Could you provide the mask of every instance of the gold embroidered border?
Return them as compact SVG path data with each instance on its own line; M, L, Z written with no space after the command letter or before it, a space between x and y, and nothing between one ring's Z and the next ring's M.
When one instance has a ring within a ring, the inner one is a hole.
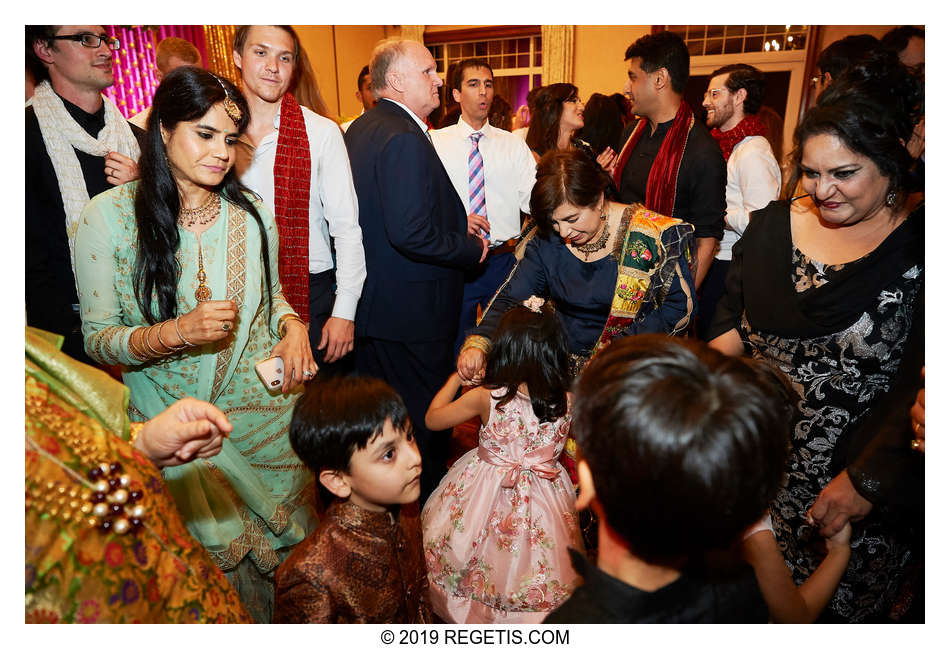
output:
M227 478L213 462L205 461L211 474L225 490L239 512L244 531L230 543L225 550L208 552L222 571L231 570L250 552L255 565L264 573L272 571L281 561L265 536L259 517L250 514L246 505L236 493ZM275 519L283 520L285 526L290 514L280 505L275 513Z
M225 201L228 218L227 286L227 299L235 300L238 305L243 304L244 298L246 275L246 233L247 216L243 210L233 209L229 202ZM219 395L223 385L224 378L231 361L234 351L234 346L233 342L219 352L211 394L212 401Z

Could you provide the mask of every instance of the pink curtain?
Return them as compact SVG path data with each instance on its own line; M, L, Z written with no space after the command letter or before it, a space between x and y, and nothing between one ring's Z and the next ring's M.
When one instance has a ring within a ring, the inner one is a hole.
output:
M119 39L121 44L120 49L114 53L114 71L115 83L103 93L112 100L127 119L150 106L157 84L155 76L155 48L157 43L164 38L174 36L187 40L195 45L202 57L202 63L206 65L207 57L203 26L194 25L130 26L106 25L106 32Z

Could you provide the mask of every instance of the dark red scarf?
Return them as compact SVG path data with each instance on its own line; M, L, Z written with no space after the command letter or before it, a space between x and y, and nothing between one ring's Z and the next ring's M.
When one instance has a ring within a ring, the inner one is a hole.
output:
M280 243L278 267L283 294L289 303L304 321L309 322L309 204L311 160L308 139L302 110L292 94L286 92L281 105L279 132L274 167L275 213Z
M765 136L767 132L765 124L760 121L756 115L747 115L733 128L725 132L720 131L718 128L713 128L710 133L718 143L727 162L735 146L745 138L751 136Z
M646 187L645 207L662 215L672 216L675 199L677 179L688 136L695 120L692 111L684 100L681 103L671 126L665 137L651 168ZM641 118L622 149L619 160L614 172L614 180L619 188L623 169L638 141L648 126L649 119Z

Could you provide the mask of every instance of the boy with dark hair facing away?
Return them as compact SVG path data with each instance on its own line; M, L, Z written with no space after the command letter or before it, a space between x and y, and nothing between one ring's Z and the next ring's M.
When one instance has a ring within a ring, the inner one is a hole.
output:
M406 409L398 394L382 380L365 377L337 377L315 382L297 402L290 428L290 441L295 452L315 474L321 489L335 496L318 528L296 547L275 575L275 623L420 623L432 621L422 544L418 505L421 462Z
M618 340L593 358L577 382L573 430L578 445L580 493L577 508L591 507L600 519L597 567L590 564L580 553L572 552L572 562L585 583L544 621L557 623L710 622L766 622L770 614L749 567L714 577L697 562L707 551L732 545L766 510L781 483L788 446L788 387L764 365L727 357L695 341L656 335L642 335Z

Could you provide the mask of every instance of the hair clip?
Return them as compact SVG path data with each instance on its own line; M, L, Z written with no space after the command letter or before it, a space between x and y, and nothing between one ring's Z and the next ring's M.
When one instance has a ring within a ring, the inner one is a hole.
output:
M237 125L243 116L240 108L231 98L226 86L224 85L222 80L217 75L213 75L221 86L225 93L225 98L223 101L224 108L229 118Z
M522 302L523 306L536 313L541 313L541 309L545 303L545 299L537 296L532 295L532 296Z

